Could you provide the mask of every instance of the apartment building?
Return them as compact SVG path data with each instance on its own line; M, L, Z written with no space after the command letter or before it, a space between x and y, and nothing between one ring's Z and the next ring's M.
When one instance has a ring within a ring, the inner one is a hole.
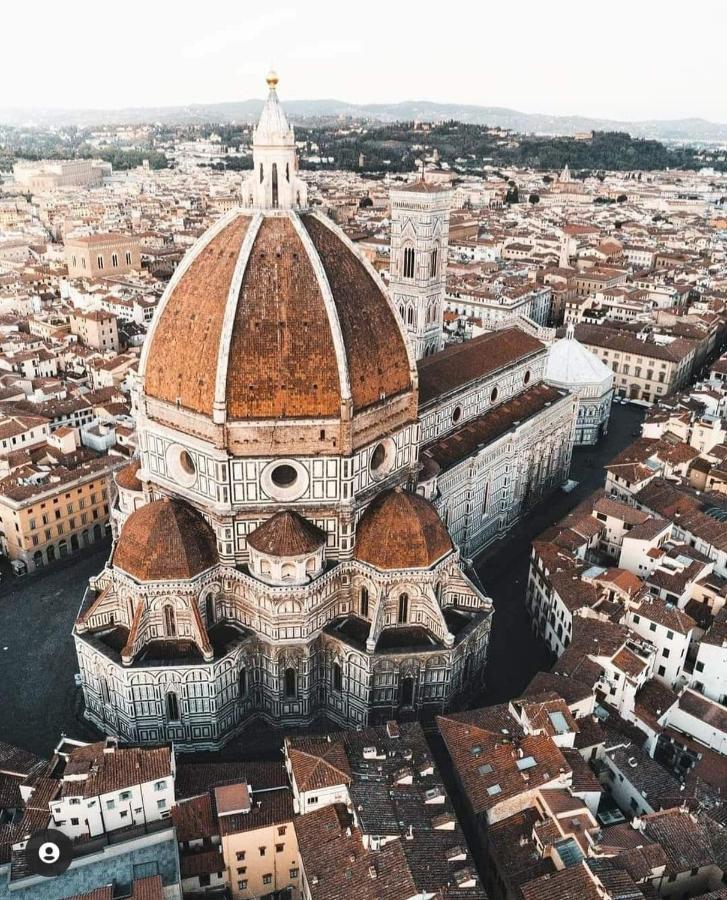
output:
M80 341L86 346L104 353L109 352L119 352L119 341L116 315L99 310L90 310L88 311L77 311L71 314L70 320L71 332L79 337Z
M0 481L0 547L18 574L30 572L70 555L105 538L109 521L113 472L127 462L121 457L104 456L96 457L86 452L79 455L84 461L74 465L74 459L66 458L53 467L40 464L21 467Z
M614 371L614 388L617 396L652 403L684 386L689 379L695 352L694 342L682 338L666 339L662 342L644 338L628 331L612 329L602 325L578 325L575 329L575 337Z
M215 801L223 856L226 864L229 887L233 900L246 900L287 891L298 897L300 882L300 862L296 832L293 823L294 813L292 792L286 787L258 790L246 782L217 786L214 790Z
M56 828L74 840L82 837L91 838L124 828L149 824L169 818L174 801L175 759L170 747L146 748L119 747L118 742L111 738L90 745L63 738L55 753L56 764L54 771L61 770L57 792L50 802L51 827Z

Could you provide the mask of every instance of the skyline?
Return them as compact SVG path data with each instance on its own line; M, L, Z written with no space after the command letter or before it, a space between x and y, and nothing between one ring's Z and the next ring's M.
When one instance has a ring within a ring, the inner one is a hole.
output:
M351 15L342 18L331 0L319 0L303 12L289 4L249 15L227 0L211 0L203 10L183 2L178 15L131 0L122 15L99 22L97 8L84 1L74 4L74 15L45 2L39 5L44 24L33 36L32 66L28 66L28 43L21 40L10 41L0 61L0 83L13 85L12 92L3 92L0 106L17 110L152 107L232 102L265 97L264 73L273 65L281 76L281 95L285 100L337 99L356 104L428 101L498 107L553 116L574 115L622 120L700 118L727 123L727 105L721 91L720 61L715 54L699 53L705 38L703 22L677 16L675 4L666 4L657 20L649 10L617 0L607 22L570 0L562 0L554 14L530 2L519 5L529 24L525 33L513 9L468 7L460 19L465 26L458 31L451 16L443 28L433 27L442 16L441 8L427 1L415 9L399 6L387 10L386 21ZM715 0L706 4L715 30L727 22L727 13ZM6 14L8 33L21 33L26 18L15 8ZM112 36L116 47L136 49L131 59L112 51L103 35ZM593 64L593 31L604 51L599 64Z

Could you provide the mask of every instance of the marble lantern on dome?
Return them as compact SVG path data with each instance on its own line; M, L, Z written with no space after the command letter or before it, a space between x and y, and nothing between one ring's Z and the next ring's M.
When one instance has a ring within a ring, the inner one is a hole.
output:
M110 560L86 591L74 633L88 719L105 731L132 742L174 741L180 750L217 748L257 716L278 724L302 725L322 714L346 727L407 715L434 715L482 681L493 605L471 579L434 505L415 492L419 464L418 370L403 327L379 276L333 223L307 207L306 185L298 178L293 133L278 102L276 75L268 76L269 95L253 137L253 172L243 186L243 203L210 228L185 257L169 283L144 344L135 391L140 462L119 475L114 546Z

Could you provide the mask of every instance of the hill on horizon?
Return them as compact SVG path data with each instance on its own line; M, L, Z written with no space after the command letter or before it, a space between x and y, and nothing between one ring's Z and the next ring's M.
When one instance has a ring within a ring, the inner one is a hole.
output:
M293 122L311 119L354 118L386 123L411 120L430 121L456 120L467 123L496 126L522 133L571 136L580 132L595 131L619 131L629 133L632 137L691 142L727 142L727 123L715 123L701 118L657 119L630 121L606 119L577 115L564 116L522 112L508 108L411 100L395 103L354 104L334 99L285 100L285 108ZM130 107L119 109L19 109L0 106L0 123L15 126L60 127L67 125L86 127L97 125L128 125L146 123L176 124L183 125L209 123L254 122L264 103L259 98L232 102L153 107Z

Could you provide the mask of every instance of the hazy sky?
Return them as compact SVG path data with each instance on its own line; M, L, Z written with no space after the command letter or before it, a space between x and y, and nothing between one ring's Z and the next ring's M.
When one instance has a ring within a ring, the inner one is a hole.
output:
M356 103L424 99L511 107L522 111L626 118L700 116L727 123L727 80L723 44L727 15L727 0L704 0L688 3L665 0L611 0L607 4L586 0L463 0L459 2L310 0L294 3L157 0L14 2L3 5L0 59L0 107L122 107L240 100L264 95L264 74L272 63L279 72L281 99L335 98Z

